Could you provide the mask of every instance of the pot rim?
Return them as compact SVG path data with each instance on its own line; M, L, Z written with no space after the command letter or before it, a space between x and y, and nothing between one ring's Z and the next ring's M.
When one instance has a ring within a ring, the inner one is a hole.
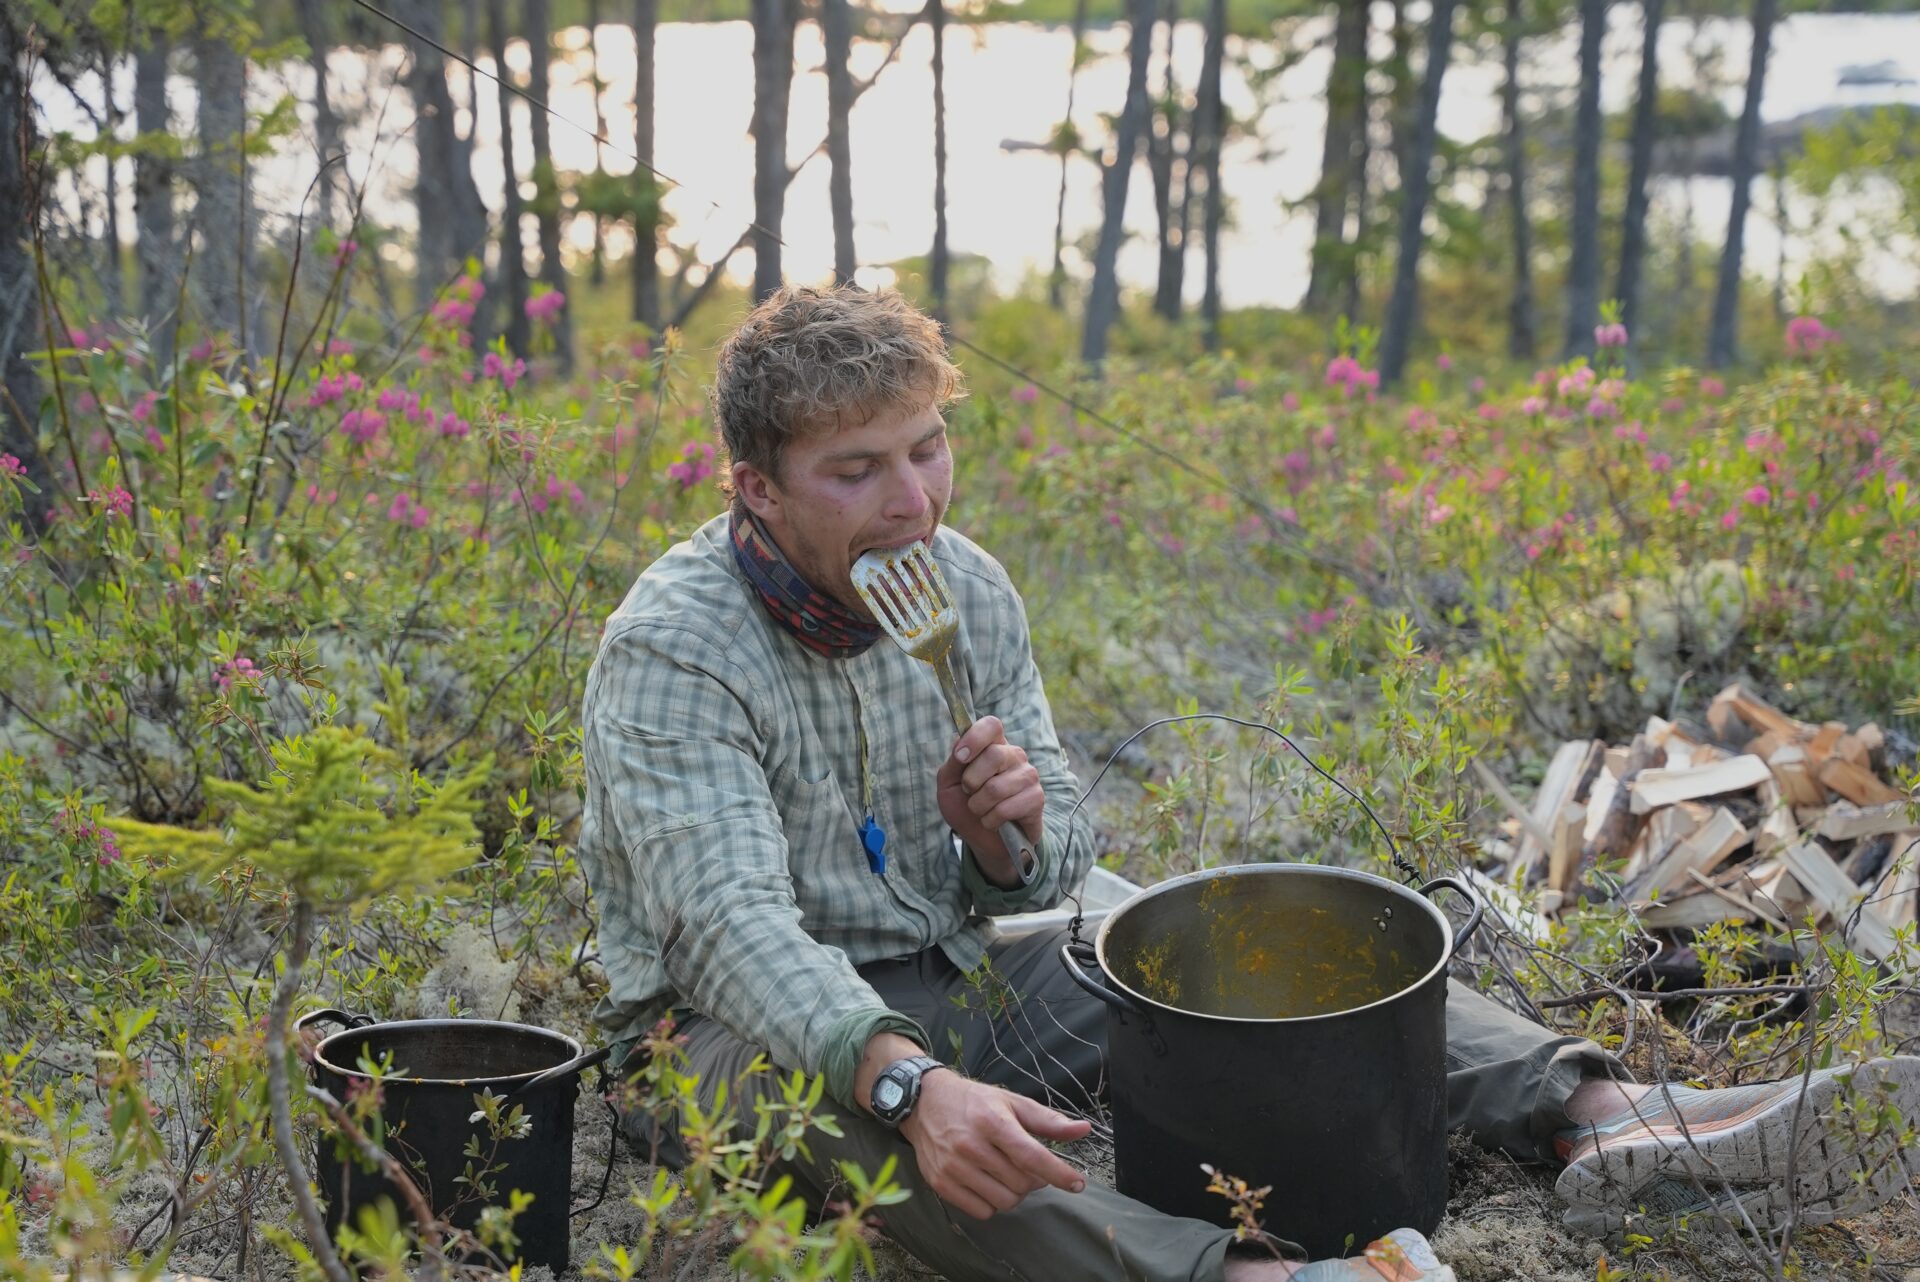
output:
M576 1039L555 1030L508 1021L469 1019L417 1019L377 1022L338 1031L325 1037L314 1046L313 1063L343 1077L367 1079L369 1075L357 1067L340 1067L326 1056L335 1041L355 1037L362 1039L378 1030L438 1028L454 1025L469 1029L506 1031L549 1039L565 1052L553 1064L514 1074L461 1078L439 1078L395 1075L382 1078L384 1082L418 1086L442 1086L468 1089L477 1087L518 1086L581 1055L584 1047Z
M1451 924L1437 906L1411 888L1385 877L1351 868L1303 863L1267 862L1197 870L1143 889L1109 912L1097 931L1094 946L1103 981L1115 986L1133 1000L1169 1014L1233 1025L1293 1025L1345 1018L1390 1004L1428 985L1438 974L1444 974L1455 948ZM1206 880L1247 875L1319 875L1363 882L1394 892L1399 898L1426 911L1438 926L1443 944L1438 960L1428 971L1396 991L1367 1004L1319 1014L1266 1018L1221 1015L1173 1006L1135 990L1116 976L1107 958L1108 936L1114 925L1133 908L1154 897Z

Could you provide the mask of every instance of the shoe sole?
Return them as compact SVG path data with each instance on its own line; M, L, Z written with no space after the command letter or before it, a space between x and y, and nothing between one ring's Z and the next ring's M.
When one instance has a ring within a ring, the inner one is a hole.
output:
M1705 1221L1738 1230L1750 1222L1763 1231L1780 1232L1797 1204L1797 1225L1813 1227L1868 1211L1906 1190L1920 1162L1920 1142L1903 1148L1900 1131L1884 1127L1870 1137L1846 1133L1847 1122L1833 1117L1835 1103L1854 1082L1861 1102L1883 1097L1899 1112L1904 1132L1920 1127L1920 1056L1871 1061L1844 1079L1837 1072L1814 1075L1796 1112L1797 1091L1789 1091L1766 1111L1712 1136L1652 1135L1607 1146L1563 1171L1555 1189L1569 1206L1562 1219L1572 1229L1597 1235L1617 1233L1634 1217L1636 1230ZM1792 1191L1786 1186L1791 1165Z

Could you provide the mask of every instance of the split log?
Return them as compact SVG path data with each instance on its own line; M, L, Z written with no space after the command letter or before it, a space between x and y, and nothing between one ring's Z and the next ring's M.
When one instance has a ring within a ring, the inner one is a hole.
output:
M1755 830L1754 841L1756 853L1763 855L1773 853L1799 840L1799 829L1795 816L1782 797L1777 785L1770 776L1757 788L1762 817Z
M1669 901L1658 902L1636 910L1641 923L1649 929L1702 929L1723 921L1756 919L1762 915L1755 905L1741 902L1740 897L1730 892L1719 894L1696 893Z
M1905 841L1905 847L1894 852L1882 874L1869 901L1895 930L1914 926L1920 919L1920 835L1903 836L1895 842L1897 848Z
M1909 803L1904 800L1864 808L1849 801L1842 800L1835 803L1826 810L1815 831L1819 836L1835 841L1847 841L1911 829L1920 831L1920 817Z
M1876 960L1885 960L1898 951L1898 941L1891 927L1866 900L1866 893L1850 881L1824 850L1809 841L1790 846L1782 855L1783 862L1817 905L1829 916L1853 946Z
M1765 759L1748 754L1707 765L1681 770L1646 770L1632 785L1632 809L1638 815L1682 801L1715 796L1754 787L1773 778Z
M1904 800L1904 794L1884 783L1868 769L1836 754L1828 759L1820 769L1819 782L1849 801L1862 806L1881 805Z
M1563 894L1571 890L1579 867L1586 816L1586 806L1578 802L1569 802L1562 806L1550 831L1552 840L1549 851L1548 887Z
M1636 735L1630 748L1625 770L1603 802L1600 797L1603 786L1598 780L1588 808L1588 828L1583 855L1589 861L1617 856L1629 847L1641 822L1632 806L1633 786L1647 770L1661 767L1666 760L1665 735L1658 739L1652 734Z
M1723 690L1714 700L1715 704L1727 703L1739 718L1758 733L1778 732L1786 742L1811 735L1814 728L1787 715L1746 691L1740 683L1734 683Z
M1798 744L1787 744L1775 750L1766 760L1787 801L1795 807L1823 807L1827 799L1823 786L1810 772L1807 751Z
M1706 822L1653 863L1640 884L1641 895L1647 899L1662 894L1686 881L1690 869L1703 875L1713 872L1733 851L1749 843L1750 834L1728 810L1722 808L1715 811Z
M1847 726L1842 722L1831 721L1822 724L1805 746L1810 767L1816 772L1832 753L1840 738L1847 733Z
M1523 868L1529 877L1532 870L1548 852L1553 840L1552 832L1555 819L1567 803L1580 800L1584 789L1591 781L1592 772L1598 772L1606 745L1598 740L1576 740L1564 743L1554 756L1528 814L1532 822L1528 825L1509 875ZM1544 843L1536 839L1536 830L1547 835Z

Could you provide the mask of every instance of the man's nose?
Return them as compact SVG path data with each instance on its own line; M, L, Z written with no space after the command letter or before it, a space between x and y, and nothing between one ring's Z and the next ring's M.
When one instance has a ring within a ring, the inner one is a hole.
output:
M911 462L904 462L894 469L887 496L885 515L889 520L906 521L922 518L932 505L925 480Z

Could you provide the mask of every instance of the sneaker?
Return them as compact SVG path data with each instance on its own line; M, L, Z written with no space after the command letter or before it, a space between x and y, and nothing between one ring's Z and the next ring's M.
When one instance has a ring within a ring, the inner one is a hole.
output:
M1569 1228L1600 1235L1621 1231L1631 1218L1638 1226L1666 1227L1685 1219L1779 1232L1797 1202L1797 1225L1809 1228L1867 1211L1906 1190L1920 1163L1920 1057L1905 1056L1825 1069L1803 1078L1717 1090L1674 1087L1644 1095L1630 1110L1606 1122L1563 1132L1568 1163L1555 1188L1568 1207L1563 1217Z
M1359 1255L1337 1260L1327 1260L1304 1265L1294 1272L1291 1282L1455 1282L1455 1271L1439 1262L1430 1242L1416 1230L1402 1227L1368 1244Z

